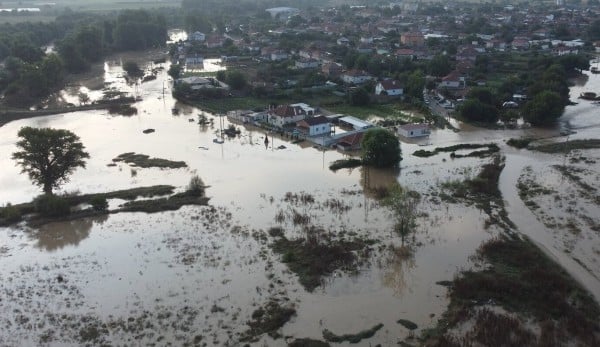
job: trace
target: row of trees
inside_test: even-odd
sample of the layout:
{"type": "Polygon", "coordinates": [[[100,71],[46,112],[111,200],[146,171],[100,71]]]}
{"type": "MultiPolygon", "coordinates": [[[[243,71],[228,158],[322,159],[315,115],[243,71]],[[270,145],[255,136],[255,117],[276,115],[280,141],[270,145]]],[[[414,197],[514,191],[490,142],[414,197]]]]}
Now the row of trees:
{"type": "Polygon", "coordinates": [[[460,107],[458,111],[460,116],[464,119],[475,122],[496,123],[499,118],[505,120],[514,118],[515,111],[502,109],[503,101],[511,100],[513,94],[519,92],[527,94],[528,100],[520,111],[524,120],[534,125],[546,125],[551,124],[562,115],[565,107],[569,102],[569,92],[568,77],[572,73],[590,68],[587,55],[569,55],[558,57],[544,56],[540,55],[529,59],[528,66],[532,68],[526,73],[516,76],[510,76],[505,79],[500,86],[494,89],[478,87],[470,89],[467,99],[460,107]]]}
{"type": "Polygon", "coordinates": [[[107,53],[113,51],[144,49],[161,46],[166,43],[167,35],[166,21],[162,15],[140,10],[122,11],[116,18],[107,16],[66,14],[57,18],[55,22],[48,24],[3,25],[0,35],[0,59],[5,59],[4,69],[0,70],[0,92],[4,91],[6,104],[13,106],[28,106],[34,100],[46,96],[62,86],[66,72],[77,73],[86,71],[92,63],[99,61],[107,53]],[[45,54],[40,47],[55,41],[56,53],[45,54]]]}

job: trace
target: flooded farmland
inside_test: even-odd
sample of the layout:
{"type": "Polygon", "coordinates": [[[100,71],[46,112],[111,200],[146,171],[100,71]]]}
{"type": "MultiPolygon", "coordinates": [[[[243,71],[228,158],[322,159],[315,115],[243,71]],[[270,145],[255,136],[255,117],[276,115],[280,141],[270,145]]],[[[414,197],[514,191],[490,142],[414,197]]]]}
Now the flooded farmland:
{"type": "MultiPolygon", "coordinates": [[[[40,193],[10,160],[21,126],[66,128],[79,135],[91,157],[86,168],[77,170],[61,192],[97,193],[166,183],[183,191],[193,175],[198,174],[208,187],[209,206],[186,206],[176,211],[156,213],[126,213],[48,224],[35,229],[24,225],[0,229],[0,345],[79,345],[87,343],[162,345],[285,346],[298,337],[322,340],[325,330],[338,335],[353,334],[380,326],[359,345],[395,345],[436,324],[448,305],[447,288],[437,283],[451,280],[461,271],[476,266],[470,259],[481,243],[503,232],[499,225],[487,223],[491,216],[475,205],[448,202],[439,197],[442,183],[473,177],[490,158],[451,158],[447,152],[423,159],[412,155],[413,151],[463,143],[497,143],[507,162],[498,184],[509,216],[518,231],[528,236],[596,297],[600,299],[600,235],[598,229],[599,150],[582,150],[564,154],[548,154],[505,146],[506,139],[530,136],[546,139],[538,143],[597,138],[600,131],[599,106],[576,98],[581,91],[600,90],[600,77],[590,75],[571,90],[575,106],[569,106],[557,129],[487,130],[461,125],[462,131],[436,130],[421,143],[402,143],[403,158],[400,170],[344,169],[332,173],[328,164],[345,156],[339,152],[322,150],[275,137],[265,146],[264,131],[237,125],[242,133],[219,144],[213,142],[219,126],[197,124],[200,113],[219,123],[217,116],[172,100],[166,65],[154,81],[128,86],[118,63],[108,62],[104,65],[103,88],[125,91],[139,98],[136,116],[116,116],[102,110],[80,112],[13,121],[0,128],[0,204],[28,202],[40,193]],[[311,291],[305,289],[272,246],[276,239],[269,231],[278,227],[289,240],[306,234],[307,225],[319,229],[322,237],[334,240],[369,240],[363,254],[348,267],[334,270],[311,291]],[[409,237],[410,254],[397,254],[393,248],[402,242],[393,231],[393,220],[377,198],[377,189],[397,182],[423,196],[418,207],[417,231],[409,237]],[[122,162],[109,166],[114,158],[129,151],[187,163],[187,167],[178,169],[136,168],[122,162]],[[281,328],[256,334],[251,323],[274,302],[293,313],[281,328]],[[547,194],[527,195],[520,191],[519,181],[545,186],[547,194]],[[397,321],[406,319],[418,326],[412,331],[397,321]],[[304,223],[295,223],[294,212],[305,216],[304,223]],[[311,198],[297,200],[295,194],[311,198]],[[569,137],[559,135],[571,129],[569,137]]],[[[90,90],[91,99],[101,96],[100,90],[90,90]]],[[[346,341],[334,345],[351,345],[346,341]]]]}

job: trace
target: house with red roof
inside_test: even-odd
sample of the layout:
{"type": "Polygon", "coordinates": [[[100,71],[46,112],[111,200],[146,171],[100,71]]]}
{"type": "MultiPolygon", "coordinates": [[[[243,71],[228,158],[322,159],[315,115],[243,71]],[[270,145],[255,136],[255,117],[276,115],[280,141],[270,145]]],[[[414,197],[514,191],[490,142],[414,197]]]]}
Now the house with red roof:
{"type": "Polygon", "coordinates": [[[297,129],[303,134],[310,137],[315,136],[329,135],[331,132],[331,125],[329,121],[326,117],[321,115],[316,117],[306,118],[296,123],[297,129]]]}
{"type": "Polygon", "coordinates": [[[375,95],[400,96],[404,95],[403,94],[403,85],[398,81],[389,79],[378,82],[375,88],[375,95]]]}
{"type": "Polygon", "coordinates": [[[438,87],[443,88],[461,88],[465,86],[465,79],[459,71],[455,70],[451,72],[450,72],[447,76],[443,77],[442,80],[438,86],[438,87]]]}
{"type": "Polygon", "coordinates": [[[427,124],[403,124],[398,129],[398,134],[406,138],[429,136],[431,132],[427,124]]]}
{"type": "Polygon", "coordinates": [[[342,137],[337,140],[336,147],[343,151],[352,151],[361,149],[361,143],[364,136],[364,130],[359,132],[355,132],[351,134],[342,137]]]}

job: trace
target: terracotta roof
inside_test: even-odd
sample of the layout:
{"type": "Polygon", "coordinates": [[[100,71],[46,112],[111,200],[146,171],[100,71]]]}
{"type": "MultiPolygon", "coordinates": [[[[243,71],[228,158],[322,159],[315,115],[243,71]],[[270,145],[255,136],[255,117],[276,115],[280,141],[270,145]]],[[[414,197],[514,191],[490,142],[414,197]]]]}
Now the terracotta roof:
{"type": "Polygon", "coordinates": [[[337,143],[339,144],[353,147],[361,142],[364,135],[364,132],[357,132],[359,133],[354,133],[343,137],[339,139],[337,143]]]}
{"type": "Polygon", "coordinates": [[[384,90],[388,90],[399,89],[403,88],[399,81],[395,80],[384,80],[380,82],[378,83],[380,83],[384,90]]]}
{"type": "Polygon", "coordinates": [[[442,81],[460,81],[461,74],[457,71],[455,70],[451,72],[446,76],[442,78],[442,81]]]}
{"type": "Polygon", "coordinates": [[[329,122],[329,121],[326,117],[321,115],[322,116],[318,116],[305,119],[299,122],[298,123],[299,126],[311,126],[330,123],[329,122]]]}
{"type": "Polygon", "coordinates": [[[405,124],[400,126],[401,129],[409,131],[414,130],[423,129],[427,129],[430,127],[426,124],[405,124]]]}

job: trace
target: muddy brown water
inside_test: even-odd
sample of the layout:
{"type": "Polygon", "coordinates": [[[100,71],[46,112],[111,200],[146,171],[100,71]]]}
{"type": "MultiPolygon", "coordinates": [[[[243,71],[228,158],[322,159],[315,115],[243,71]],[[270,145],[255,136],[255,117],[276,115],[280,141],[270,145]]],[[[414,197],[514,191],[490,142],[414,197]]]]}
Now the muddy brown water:
{"type": "MultiPolygon", "coordinates": [[[[501,143],[508,138],[524,136],[554,137],[565,127],[578,132],[569,138],[597,138],[600,125],[599,106],[583,101],[568,108],[557,129],[487,130],[458,124],[463,131],[435,130],[429,138],[401,144],[404,156],[400,171],[352,169],[329,172],[328,163],[345,156],[341,153],[292,144],[276,137],[265,149],[262,130],[241,127],[241,135],[219,144],[213,143],[217,129],[196,124],[199,113],[217,120],[215,116],[172,100],[167,65],[154,81],[136,85],[125,84],[119,64],[105,62],[104,86],[140,96],[135,117],[113,116],[104,111],[91,111],[14,121],[0,128],[0,204],[28,201],[40,193],[9,159],[21,126],[66,128],[78,134],[91,156],[86,169],[78,169],[61,191],[88,193],[167,183],[184,190],[192,174],[198,174],[208,186],[211,207],[184,207],[178,211],[153,214],[125,213],[64,223],[52,223],[34,230],[23,226],[0,228],[0,345],[35,344],[80,345],[82,328],[100,321],[109,327],[101,337],[109,342],[177,344],[199,337],[209,345],[236,345],[253,311],[273,298],[295,306],[298,314],[280,330],[284,336],[322,338],[323,328],[338,334],[355,333],[383,322],[384,326],[368,343],[391,345],[408,337],[408,331],[395,322],[402,317],[418,324],[420,329],[434,325],[447,306],[446,289],[435,282],[452,279],[460,271],[474,266],[469,259],[479,244],[499,232],[495,228],[483,229],[486,214],[472,207],[433,201],[427,195],[419,209],[428,215],[421,219],[412,243],[413,256],[400,258],[379,245],[401,244],[399,238],[392,234],[390,217],[367,189],[398,182],[424,194],[447,180],[474,177],[486,159],[450,159],[448,152],[427,159],[409,155],[416,150],[467,142],[498,142],[508,161],[500,183],[510,216],[521,231],[531,237],[599,298],[600,282],[567,254],[553,236],[519,200],[515,184],[525,165],[540,170],[563,157],[509,148],[501,143]],[[312,293],[306,292],[266,243],[253,236],[275,225],[275,214],[295,208],[311,216],[312,223],[331,231],[342,231],[380,240],[369,262],[360,266],[355,274],[336,272],[312,293]],[[107,167],[113,158],[124,152],[136,152],[162,158],[186,161],[188,169],[137,169],[135,175],[127,164],[107,167]],[[313,194],[317,203],[295,207],[282,200],[287,192],[313,194]],[[350,209],[340,214],[323,207],[325,200],[341,199],[350,209]],[[151,134],[141,133],[147,127],[157,130],[151,134]],[[180,108],[180,115],[171,115],[174,107],[180,108]],[[129,323],[130,330],[118,328],[129,323]]],[[[572,95],[599,87],[599,76],[590,76],[588,81],[572,88],[572,95]]],[[[285,339],[275,340],[265,335],[255,345],[285,346],[285,339]]],[[[288,222],[283,224],[288,236],[301,235],[301,229],[288,222]]],[[[598,235],[588,234],[587,244],[598,245],[598,235]]],[[[598,257],[590,256],[582,260],[594,267],[598,257]]],[[[92,99],[101,96],[101,91],[90,91],[92,99]]],[[[74,98],[78,90],[64,92],[74,98]]]]}

